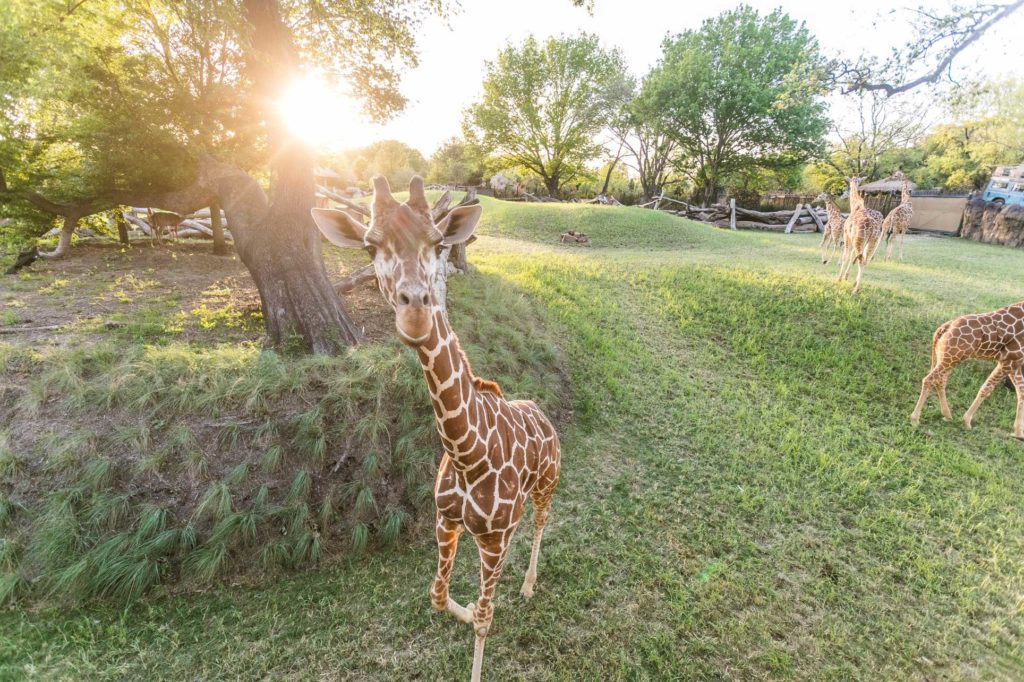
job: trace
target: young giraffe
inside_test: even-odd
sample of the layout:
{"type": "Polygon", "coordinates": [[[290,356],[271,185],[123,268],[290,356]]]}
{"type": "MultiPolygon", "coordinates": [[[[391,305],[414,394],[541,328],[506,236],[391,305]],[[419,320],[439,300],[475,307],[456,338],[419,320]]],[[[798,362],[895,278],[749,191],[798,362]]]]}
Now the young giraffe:
{"type": "Polygon", "coordinates": [[[1024,439],[1024,378],[1021,373],[1024,362],[1024,301],[989,313],[967,315],[956,318],[941,325],[933,336],[931,369],[922,382],[922,388],[918,402],[911,416],[911,423],[917,425],[929,392],[934,387],[938,394],[940,409],[946,421],[952,418],[945,391],[948,376],[954,367],[965,360],[977,358],[997,361],[997,366],[982,386],[963,419],[966,428],[970,429],[974,415],[981,404],[1005,377],[1009,376],[1017,394],[1017,408],[1013,434],[1017,439],[1024,439]]]}
{"type": "Polygon", "coordinates": [[[492,621],[495,589],[527,498],[534,503],[534,536],[530,561],[520,593],[527,599],[533,595],[541,538],[560,471],[560,445],[556,430],[534,402],[527,400],[506,401],[498,385],[475,377],[437,298],[435,283],[441,275],[439,256],[444,249],[469,240],[483,210],[477,205],[457,207],[435,226],[420,177],[411,179],[409,200],[401,205],[393,198],[386,179],[377,176],[369,228],[342,211],[312,208],[313,218],[324,236],[341,247],[365,248],[371,256],[381,292],[395,311],[397,333],[403,342],[415,350],[423,368],[444,450],[435,485],[438,568],[430,593],[433,606],[474,627],[475,641],[472,680],[480,680],[485,640],[492,621]],[[449,583],[461,531],[468,530],[477,545],[480,562],[479,600],[463,608],[449,596],[449,583]]]}
{"type": "Polygon", "coordinates": [[[823,233],[823,237],[820,244],[822,263],[827,264],[834,255],[842,239],[844,219],[840,210],[834,202],[833,196],[829,192],[824,192],[817,197],[817,201],[824,201],[828,216],[828,220],[823,233]],[[826,251],[831,243],[831,253],[826,257],[826,251]]]}
{"type": "Polygon", "coordinates": [[[849,178],[851,211],[844,224],[844,242],[839,275],[839,281],[847,279],[852,265],[856,262],[858,269],[853,294],[857,294],[860,290],[863,271],[881,240],[882,234],[882,214],[876,210],[867,208],[859,189],[860,182],[864,179],[856,176],[849,178]]]}
{"type": "Polygon", "coordinates": [[[903,258],[903,249],[905,236],[909,228],[909,224],[913,214],[913,210],[908,178],[900,171],[897,176],[902,180],[901,197],[901,203],[892,210],[886,217],[883,223],[883,231],[886,235],[887,247],[885,260],[889,260],[892,254],[894,243],[898,239],[899,245],[899,255],[901,262],[903,258]]]}

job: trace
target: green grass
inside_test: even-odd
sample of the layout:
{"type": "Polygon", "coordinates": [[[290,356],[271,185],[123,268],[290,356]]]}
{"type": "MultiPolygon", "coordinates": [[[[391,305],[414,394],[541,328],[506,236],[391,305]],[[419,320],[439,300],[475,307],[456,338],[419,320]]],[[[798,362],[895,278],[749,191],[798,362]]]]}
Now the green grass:
{"type": "MultiPolygon", "coordinates": [[[[452,300],[472,303],[454,320],[479,373],[510,381],[521,373],[501,356],[522,353],[511,317],[494,323],[504,302],[517,301],[543,321],[533,333],[556,333],[572,391],[572,423],[563,434],[563,476],[542,550],[536,597],[526,605],[517,597],[529,552],[529,538],[518,537],[499,590],[485,661],[487,679],[1021,679],[1024,667],[1024,446],[1009,437],[1015,400],[1001,388],[984,404],[971,431],[941,421],[933,401],[917,430],[907,420],[927,367],[931,334],[941,321],[964,312],[991,309],[1021,298],[1022,252],[939,238],[911,238],[906,264],[871,263],[859,298],[817,261],[815,236],[729,233],[634,209],[576,206],[508,205],[486,200],[482,239],[470,248],[477,273],[453,281],[452,300]],[[574,226],[595,239],[591,250],[558,246],[556,234],[574,226]]],[[[202,594],[158,595],[125,608],[101,604],[66,612],[50,608],[0,613],[0,675],[45,677],[362,679],[463,678],[469,673],[473,637],[467,628],[431,611],[427,593],[436,563],[431,531],[423,526],[407,536],[409,543],[256,586],[220,586],[202,594]]],[[[955,411],[962,413],[991,367],[971,362],[955,371],[948,391],[955,411]]],[[[476,557],[465,537],[451,588],[462,603],[474,598],[476,557]]],[[[536,395],[559,377],[538,371],[510,391],[515,397],[536,395]]],[[[228,509],[212,492],[208,512],[228,519],[228,509]]]]}

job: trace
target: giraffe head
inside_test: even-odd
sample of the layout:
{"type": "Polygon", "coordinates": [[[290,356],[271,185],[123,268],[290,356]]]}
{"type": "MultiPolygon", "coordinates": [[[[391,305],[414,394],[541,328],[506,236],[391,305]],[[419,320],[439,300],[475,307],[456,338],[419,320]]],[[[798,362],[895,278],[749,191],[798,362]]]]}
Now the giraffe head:
{"type": "Polygon", "coordinates": [[[424,192],[423,180],[417,176],[410,182],[409,199],[401,204],[393,198],[386,178],[378,176],[373,179],[374,190],[370,224],[365,225],[345,212],[332,209],[312,209],[313,220],[328,240],[341,247],[365,249],[372,260],[381,293],[394,310],[397,332],[404,343],[415,346],[425,342],[433,329],[435,311],[439,305],[435,285],[438,278],[444,275],[441,256],[444,250],[469,239],[480,218],[482,207],[478,205],[456,207],[438,223],[434,223],[424,192]]]}

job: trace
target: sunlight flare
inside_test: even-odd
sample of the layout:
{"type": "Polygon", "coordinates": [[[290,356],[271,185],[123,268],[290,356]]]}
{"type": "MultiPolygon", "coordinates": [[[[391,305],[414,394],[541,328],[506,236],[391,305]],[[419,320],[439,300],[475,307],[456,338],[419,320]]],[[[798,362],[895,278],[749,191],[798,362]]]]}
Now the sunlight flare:
{"type": "Polygon", "coordinates": [[[370,126],[361,113],[359,103],[339,89],[318,73],[309,73],[293,80],[279,101],[277,106],[289,131],[311,145],[337,150],[362,144],[371,133],[370,126]]]}

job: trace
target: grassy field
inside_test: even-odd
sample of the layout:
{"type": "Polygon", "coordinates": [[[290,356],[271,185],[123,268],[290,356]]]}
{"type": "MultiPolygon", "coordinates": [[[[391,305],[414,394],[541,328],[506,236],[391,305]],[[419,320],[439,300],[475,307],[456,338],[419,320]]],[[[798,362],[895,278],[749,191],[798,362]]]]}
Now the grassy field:
{"type": "MultiPolygon", "coordinates": [[[[965,312],[993,309],[1024,297],[1024,252],[956,240],[912,236],[905,263],[871,263],[859,298],[817,259],[817,236],[725,232],[643,210],[563,205],[519,205],[486,201],[482,238],[469,249],[477,272],[452,282],[455,329],[473,337],[468,353],[481,376],[494,366],[512,383],[517,372],[494,359],[510,341],[488,342],[497,331],[479,318],[524,304],[503,321],[506,328],[527,314],[556,347],[509,393],[523,398],[543,384],[552,357],[569,377],[562,476],[540,559],[537,595],[526,605],[517,596],[530,549],[525,533],[518,537],[499,590],[485,664],[485,679],[1024,679],[1024,445],[1009,437],[1015,402],[1010,391],[998,389],[978,413],[973,431],[940,420],[934,401],[915,430],[907,420],[927,367],[931,335],[940,321],[965,312]],[[591,234],[595,247],[576,249],[555,245],[558,233],[572,227],[591,234]]],[[[220,585],[187,594],[161,593],[127,606],[105,601],[69,610],[51,605],[0,612],[0,678],[245,679],[449,679],[467,677],[473,645],[469,629],[431,611],[427,594],[436,560],[430,531],[416,527],[404,543],[255,585],[220,585]]],[[[955,412],[962,414],[991,367],[972,362],[955,371],[948,392],[955,412]]],[[[475,596],[475,552],[464,542],[451,591],[463,603],[475,596]]]]}

